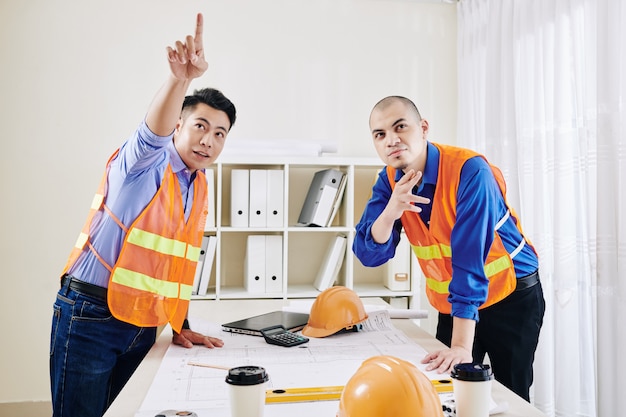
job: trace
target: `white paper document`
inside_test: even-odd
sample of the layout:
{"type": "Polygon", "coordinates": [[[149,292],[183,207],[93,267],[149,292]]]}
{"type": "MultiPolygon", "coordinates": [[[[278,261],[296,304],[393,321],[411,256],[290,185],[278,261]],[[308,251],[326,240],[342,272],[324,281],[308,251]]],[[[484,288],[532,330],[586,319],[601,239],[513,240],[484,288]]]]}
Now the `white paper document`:
{"type": "MultiPolygon", "coordinates": [[[[209,323],[199,318],[190,318],[196,331],[222,338],[225,344],[222,348],[208,349],[199,345],[189,349],[174,345],[170,345],[136,417],[152,417],[164,410],[184,410],[193,411],[200,417],[230,417],[228,393],[225,381],[227,368],[249,365],[263,366],[270,378],[267,389],[275,389],[344,386],[366,358],[379,355],[392,355],[414,363],[420,370],[425,368],[419,361],[427,354],[425,350],[393,325],[388,310],[371,312],[361,331],[338,334],[324,338],[311,338],[308,343],[296,347],[288,348],[267,344],[262,337],[222,332],[219,324],[209,323]],[[189,363],[201,364],[216,367],[194,366],[189,363]]],[[[338,400],[301,403],[266,404],[265,417],[292,416],[297,412],[298,417],[334,416],[338,406],[338,400]]],[[[441,375],[425,372],[430,379],[442,379],[441,375]]]]}

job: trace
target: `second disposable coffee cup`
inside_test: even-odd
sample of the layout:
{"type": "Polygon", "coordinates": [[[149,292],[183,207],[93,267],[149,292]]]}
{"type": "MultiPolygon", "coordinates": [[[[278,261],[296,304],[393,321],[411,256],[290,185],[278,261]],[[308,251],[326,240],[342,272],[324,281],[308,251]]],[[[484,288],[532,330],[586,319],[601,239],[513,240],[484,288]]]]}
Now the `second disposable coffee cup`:
{"type": "Polygon", "coordinates": [[[263,367],[255,366],[242,366],[229,369],[228,373],[226,377],[226,382],[229,386],[229,393],[231,413],[231,417],[263,417],[264,413],[266,390],[267,381],[270,379],[266,371],[263,367]]]}
{"type": "Polygon", "coordinates": [[[488,417],[491,403],[491,387],[493,376],[490,366],[485,364],[462,363],[454,366],[451,376],[453,381],[454,393],[456,404],[456,417],[488,417]]]}

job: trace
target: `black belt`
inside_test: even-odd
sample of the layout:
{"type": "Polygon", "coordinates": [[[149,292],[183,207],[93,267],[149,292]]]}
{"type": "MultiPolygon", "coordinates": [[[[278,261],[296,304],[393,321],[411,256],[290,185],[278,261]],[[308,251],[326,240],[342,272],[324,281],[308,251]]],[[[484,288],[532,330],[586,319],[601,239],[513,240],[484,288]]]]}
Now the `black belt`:
{"type": "Polygon", "coordinates": [[[107,299],[107,288],[102,287],[92,284],[88,283],[78,280],[74,277],[66,273],[62,278],[61,285],[65,286],[68,280],[69,280],[68,288],[74,291],[79,293],[106,301],[107,299]]]}
{"type": "Polygon", "coordinates": [[[521,278],[517,279],[517,283],[515,291],[521,291],[532,287],[539,283],[539,276],[538,271],[535,271],[535,272],[531,274],[521,278]]]}

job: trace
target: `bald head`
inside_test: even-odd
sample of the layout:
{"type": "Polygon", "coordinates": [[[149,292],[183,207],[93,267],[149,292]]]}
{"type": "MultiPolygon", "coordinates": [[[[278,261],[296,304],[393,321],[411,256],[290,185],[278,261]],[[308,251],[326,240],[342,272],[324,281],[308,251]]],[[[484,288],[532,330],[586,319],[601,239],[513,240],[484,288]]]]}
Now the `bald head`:
{"type": "Polygon", "coordinates": [[[370,123],[371,125],[372,114],[377,111],[383,111],[395,103],[399,103],[404,104],[405,108],[409,110],[410,114],[415,116],[415,120],[419,122],[421,120],[421,116],[417,108],[413,102],[409,99],[405,97],[401,96],[389,96],[380,100],[373,108],[370,115],[370,123]]]}
{"type": "Polygon", "coordinates": [[[391,96],[383,99],[374,106],[369,119],[370,130],[374,145],[379,156],[386,165],[402,170],[412,169],[416,171],[423,171],[426,162],[427,146],[428,123],[426,119],[422,119],[417,109],[411,100],[398,96],[391,96]]]}

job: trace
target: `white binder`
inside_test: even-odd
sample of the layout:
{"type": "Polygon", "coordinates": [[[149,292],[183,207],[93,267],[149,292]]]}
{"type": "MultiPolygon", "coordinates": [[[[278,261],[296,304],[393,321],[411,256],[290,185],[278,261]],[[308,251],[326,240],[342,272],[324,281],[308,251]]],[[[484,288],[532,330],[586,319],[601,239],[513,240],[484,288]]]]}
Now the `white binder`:
{"type": "Polygon", "coordinates": [[[338,273],[345,257],[345,252],[347,244],[347,237],[342,235],[337,235],[328,247],[323,259],[323,262],[314,281],[314,287],[320,291],[322,291],[332,286],[337,279],[338,273]]]}
{"type": "Polygon", "coordinates": [[[192,294],[198,294],[198,290],[204,262],[207,247],[209,238],[208,236],[203,236],[201,245],[200,254],[197,264],[193,283],[192,294]]]}
{"type": "Polygon", "coordinates": [[[284,207],[284,170],[267,170],[267,186],[266,201],[267,227],[275,228],[283,226],[284,220],[284,215],[283,211],[284,207]]]}
{"type": "Polygon", "coordinates": [[[207,231],[214,229],[216,227],[215,208],[215,188],[214,173],[213,169],[206,169],[205,174],[207,181],[207,190],[208,208],[208,212],[207,216],[204,230],[207,231]]]}
{"type": "Polygon", "coordinates": [[[298,225],[313,226],[327,226],[333,210],[344,173],[335,169],[326,169],[315,173],[311,183],[298,220],[298,225]]]}
{"type": "Polygon", "coordinates": [[[411,288],[411,247],[406,235],[403,231],[400,236],[400,240],[396,248],[395,256],[384,265],[386,270],[384,286],[393,291],[409,291],[411,288]]]}
{"type": "Polygon", "coordinates": [[[283,289],[283,249],[282,245],[283,239],[281,235],[266,235],[265,238],[265,293],[281,293],[283,289]]]}
{"type": "Polygon", "coordinates": [[[247,291],[251,293],[265,293],[266,277],[265,278],[266,271],[266,244],[264,235],[249,235],[247,238],[246,253],[244,263],[244,286],[247,291]]]}
{"type": "Polygon", "coordinates": [[[249,199],[249,170],[245,169],[233,169],[231,172],[231,205],[230,210],[232,227],[248,227],[249,199]]]}
{"type": "Polygon", "coordinates": [[[207,244],[199,285],[197,295],[203,296],[207,294],[210,282],[214,261],[215,254],[216,252],[217,236],[207,236],[207,244]]]}
{"type": "Polygon", "coordinates": [[[343,196],[347,181],[347,177],[348,176],[344,175],[341,180],[334,200],[333,205],[332,211],[327,221],[326,226],[331,226],[334,219],[337,213],[343,199],[343,196]]]}
{"type": "Polygon", "coordinates": [[[251,169],[249,172],[249,227],[267,227],[267,187],[268,183],[267,174],[268,171],[263,169],[251,169]]]}

